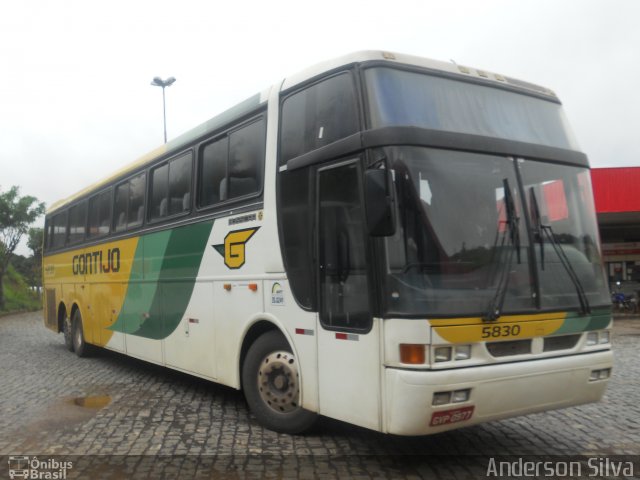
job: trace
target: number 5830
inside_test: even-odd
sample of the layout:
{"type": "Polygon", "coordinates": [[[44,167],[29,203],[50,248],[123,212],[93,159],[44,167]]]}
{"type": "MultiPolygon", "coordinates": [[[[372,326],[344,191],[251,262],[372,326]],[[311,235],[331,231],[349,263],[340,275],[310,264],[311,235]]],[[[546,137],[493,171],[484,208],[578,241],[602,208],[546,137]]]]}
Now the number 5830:
{"type": "Polygon", "coordinates": [[[482,339],[490,338],[494,338],[516,336],[520,335],[521,329],[520,325],[496,325],[492,326],[486,326],[482,328],[482,339]]]}

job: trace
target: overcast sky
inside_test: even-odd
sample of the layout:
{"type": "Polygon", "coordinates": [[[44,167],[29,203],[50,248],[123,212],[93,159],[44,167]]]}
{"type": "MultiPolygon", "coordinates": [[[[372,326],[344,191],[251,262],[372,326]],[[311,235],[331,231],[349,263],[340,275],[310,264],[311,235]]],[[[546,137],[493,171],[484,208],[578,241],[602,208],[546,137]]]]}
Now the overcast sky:
{"type": "Polygon", "coordinates": [[[285,77],[315,63],[356,50],[378,49],[407,53],[484,69],[547,86],[559,94],[581,148],[589,156],[592,166],[640,166],[640,88],[640,0],[370,0],[278,1],[112,0],[106,3],[81,0],[30,0],[3,3],[0,14],[0,190],[19,184],[22,194],[32,194],[48,204],[74,193],[163,143],[161,88],[149,86],[153,76],[174,76],[178,81],[166,91],[168,135],[171,139],[285,77]]]}

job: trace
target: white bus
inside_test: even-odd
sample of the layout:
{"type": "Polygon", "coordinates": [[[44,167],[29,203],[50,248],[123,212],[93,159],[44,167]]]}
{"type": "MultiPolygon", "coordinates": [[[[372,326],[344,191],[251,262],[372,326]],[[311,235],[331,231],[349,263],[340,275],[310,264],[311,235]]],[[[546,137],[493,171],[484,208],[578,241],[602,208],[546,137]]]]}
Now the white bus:
{"type": "Polygon", "coordinates": [[[602,264],[588,162],[570,134],[559,100],[551,90],[490,72],[394,53],[369,51],[338,58],[290,77],[174,140],[121,171],[51,207],[47,215],[44,263],[46,326],[64,334],[67,347],[83,357],[96,345],[243,390],[251,410],[260,423],[279,432],[302,433],[320,414],[381,432],[405,435],[424,435],[501,418],[600,400],[612,370],[610,301],[602,264]]]}

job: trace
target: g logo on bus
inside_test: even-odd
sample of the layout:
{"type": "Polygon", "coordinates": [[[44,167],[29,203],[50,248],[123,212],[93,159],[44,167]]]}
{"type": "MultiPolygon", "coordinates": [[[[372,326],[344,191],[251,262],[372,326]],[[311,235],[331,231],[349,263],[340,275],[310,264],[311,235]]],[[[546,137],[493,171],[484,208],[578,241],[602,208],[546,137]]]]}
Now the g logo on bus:
{"type": "Polygon", "coordinates": [[[251,228],[232,231],[227,234],[224,240],[224,244],[212,245],[214,249],[223,256],[225,265],[230,269],[240,269],[245,263],[245,246],[248,241],[257,231],[261,227],[254,227],[256,228],[251,228]]]}

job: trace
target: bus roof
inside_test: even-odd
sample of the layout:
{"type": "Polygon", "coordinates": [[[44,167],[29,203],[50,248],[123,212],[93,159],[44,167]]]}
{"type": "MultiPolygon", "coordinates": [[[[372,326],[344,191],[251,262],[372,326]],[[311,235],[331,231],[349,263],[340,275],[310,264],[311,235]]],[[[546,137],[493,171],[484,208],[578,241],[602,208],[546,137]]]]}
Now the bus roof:
{"type": "Polygon", "coordinates": [[[100,190],[108,185],[167,154],[176,153],[190,143],[222,127],[229,122],[250,113],[266,102],[272,88],[277,88],[282,92],[323,74],[348,65],[369,62],[376,62],[416,66],[445,73],[463,78],[474,77],[479,80],[489,82],[548,97],[557,101],[555,94],[547,88],[487,71],[464,66],[451,62],[445,62],[409,55],[383,51],[370,50],[356,52],[329,60],[315,65],[286,78],[279,84],[251,97],[205,122],[160,146],[105,178],[85,188],[69,197],[52,204],[47,211],[48,215],[70,204],[75,200],[100,190]]]}

